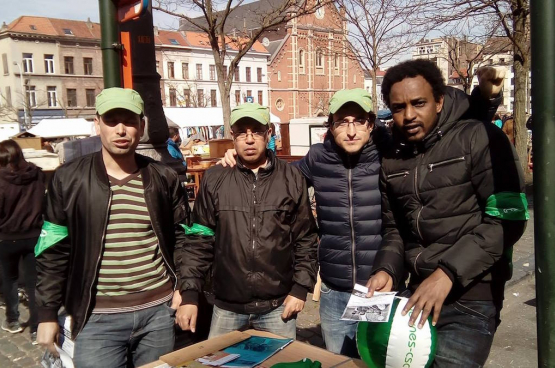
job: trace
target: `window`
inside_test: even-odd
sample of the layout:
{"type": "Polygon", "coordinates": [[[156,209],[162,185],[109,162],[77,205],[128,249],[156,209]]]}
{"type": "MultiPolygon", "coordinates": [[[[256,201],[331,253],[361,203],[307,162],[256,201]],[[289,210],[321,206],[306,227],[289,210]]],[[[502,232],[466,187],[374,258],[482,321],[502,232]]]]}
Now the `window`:
{"type": "Polygon", "coordinates": [[[86,106],[89,107],[94,107],[95,105],[95,89],[86,89],[86,106]]]}
{"type": "Polygon", "coordinates": [[[182,73],[183,79],[189,79],[189,64],[187,63],[182,63],[182,73]]]}
{"type": "Polygon", "coordinates": [[[54,55],[44,55],[45,69],[45,73],[50,74],[54,74],[54,55]]]}
{"type": "Polygon", "coordinates": [[[202,68],[202,64],[196,64],[196,79],[198,80],[202,80],[203,78],[202,68]]]}
{"type": "Polygon", "coordinates": [[[159,72],[159,68],[160,64],[159,60],[156,60],[156,70],[158,74],[159,72]]]}
{"type": "Polygon", "coordinates": [[[210,97],[211,107],[217,107],[217,91],[214,89],[213,88],[210,92],[210,97]]]}
{"type": "Polygon", "coordinates": [[[504,64],[505,62],[505,58],[500,58],[499,61],[500,64],[504,64]]]}
{"type": "Polygon", "coordinates": [[[180,45],[180,43],[175,39],[169,39],[170,43],[173,45],[180,45]]]}
{"type": "Polygon", "coordinates": [[[262,68],[257,68],[257,82],[261,83],[262,81],[262,68]]]}
{"type": "Polygon", "coordinates": [[[216,79],[216,74],[215,65],[209,65],[209,76],[211,81],[217,80],[216,79]]]}
{"type": "Polygon", "coordinates": [[[175,77],[174,66],[174,62],[168,62],[167,64],[168,74],[168,78],[170,79],[174,79],[175,77]]]}
{"type": "Polygon", "coordinates": [[[335,53],[334,56],[334,63],[335,75],[339,75],[339,68],[340,60],[339,53],[335,53]]]}
{"type": "Polygon", "coordinates": [[[33,58],[32,54],[28,53],[24,53],[23,56],[23,71],[26,73],[33,73],[33,58]]]}
{"type": "Polygon", "coordinates": [[[48,86],[47,89],[47,97],[48,107],[56,107],[58,106],[57,101],[57,94],[56,87],[54,86],[48,86]]]}
{"type": "Polygon", "coordinates": [[[420,46],[419,48],[418,46],[418,53],[421,54],[425,54],[426,52],[426,48],[424,46],[420,46]]]}
{"type": "Polygon", "coordinates": [[[29,24],[30,29],[33,30],[37,30],[36,26],[31,24],[30,26],[29,24]]]}
{"type": "Polygon", "coordinates": [[[84,74],[87,75],[93,75],[93,59],[91,58],[83,58],[84,70],[84,74]]]}
{"type": "Polygon", "coordinates": [[[204,107],[204,90],[200,89],[198,89],[197,92],[197,107],[204,107]]]}
{"type": "Polygon", "coordinates": [[[177,97],[175,88],[170,88],[169,90],[170,106],[172,107],[176,107],[177,105],[177,97]]]}
{"type": "Polygon", "coordinates": [[[247,98],[250,97],[252,98],[253,97],[252,90],[247,90],[246,92],[246,96],[247,98]]]}
{"type": "Polygon", "coordinates": [[[235,102],[236,106],[240,105],[240,90],[235,90],[235,102]]]}
{"type": "Polygon", "coordinates": [[[304,74],[305,72],[305,51],[301,49],[300,51],[299,49],[299,72],[300,74],[304,74]]]}
{"type": "Polygon", "coordinates": [[[240,80],[240,75],[239,66],[237,66],[235,70],[234,79],[234,81],[239,82],[240,80]]]}
{"type": "Polygon", "coordinates": [[[3,53],[5,54],[2,54],[3,71],[4,75],[8,75],[9,73],[9,66],[8,61],[7,54],[3,53]]]}
{"type": "Polygon", "coordinates": [[[37,106],[36,99],[36,87],[34,86],[27,86],[25,87],[26,91],[26,102],[28,107],[35,107],[37,106]]]}
{"type": "Polygon", "coordinates": [[[251,68],[249,67],[244,68],[246,69],[246,82],[251,82],[251,68]]]}
{"type": "Polygon", "coordinates": [[[324,70],[324,58],[323,53],[320,49],[316,51],[316,60],[315,58],[316,70],[317,74],[323,74],[324,70]]]}
{"type": "Polygon", "coordinates": [[[11,94],[11,90],[10,86],[6,86],[5,90],[6,94],[5,98],[5,102],[8,107],[11,107],[12,105],[11,94]]]}
{"type": "Polygon", "coordinates": [[[191,101],[190,97],[191,97],[190,93],[190,89],[184,89],[183,93],[184,95],[185,106],[188,107],[192,106],[191,105],[191,101]]]}
{"type": "Polygon", "coordinates": [[[75,89],[67,89],[67,106],[70,107],[77,107],[77,90],[75,89]]]}
{"type": "Polygon", "coordinates": [[[65,35],[74,35],[72,31],[70,30],[72,29],[67,28],[63,28],[63,31],[65,35]]]}
{"type": "Polygon", "coordinates": [[[258,91],[258,104],[263,105],[263,91],[258,91]]]}
{"type": "Polygon", "coordinates": [[[355,72],[353,75],[353,83],[356,84],[357,80],[357,76],[355,72]]]}
{"type": "Polygon", "coordinates": [[[281,81],[281,71],[278,71],[277,74],[277,78],[280,83],[281,81]]]}
{"type": "Polygon", "coordinates": [[[74,65],[73,60],[74,58],[69,56],[65,56],[64,59],[65,74],[74,74],[74,65]]]}

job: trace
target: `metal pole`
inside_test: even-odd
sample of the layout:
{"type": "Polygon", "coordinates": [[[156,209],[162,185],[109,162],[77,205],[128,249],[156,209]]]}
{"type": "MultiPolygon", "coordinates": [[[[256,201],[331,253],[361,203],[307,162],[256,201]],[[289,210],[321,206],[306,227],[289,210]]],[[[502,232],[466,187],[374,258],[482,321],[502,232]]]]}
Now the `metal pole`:
{"type": "Polygon", "coordinates": [[[27,115],[28,115],[27,111],[26,92],[24,87],[23,76],[23,72],[21,67],[19,63],[15,61],[12,63],[17,66],[19,70],[20,74],[21,91],[22,95],[22,100],[24,115],[24,126],[26,130],[30,128],[29,127],[27,120],[28,120],[27,115]]]}
{"type": "Polygon", "coordinates": [[[552,308],[555,307],[555,288],[553,284],[555,277],[555,186],[552,182],[555,178],[555,0],[531,0],[532,81],[532,92],[534,167],[534,190],[536,277],[537,311],[538,367],[553,367],[555,363],[555,314],[552,308]]]}
{"type": "Polygon", "coordinates": [[[101,27],[101,43],[103,67],[104,88],[117,87],[122,87],[121,76],[120,47],[117,16],[117,9],[113,0],[99,0],[100,17],[101,27]]]}

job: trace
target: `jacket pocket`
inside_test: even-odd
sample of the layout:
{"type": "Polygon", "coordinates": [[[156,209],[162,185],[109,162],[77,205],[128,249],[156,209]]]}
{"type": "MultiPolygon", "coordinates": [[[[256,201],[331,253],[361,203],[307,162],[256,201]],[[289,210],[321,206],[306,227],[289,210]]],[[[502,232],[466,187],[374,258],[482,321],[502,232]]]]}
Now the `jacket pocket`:
{"type": "Polygon", "coordinates": [[[465,161],[465,157],[463,156],[459,157],[458,157],[441,161],[435,163],[431,163],[427,165],[429,172],[432,172],[434,168],[435,168],[456,163],[460,162],[465,161]]]}
{"type": "Polygon", "coordinates": [[[405,177],[409,175],[409,171],[401,171],[403,172],[399,172],[390,174],[387,175],[387,179],[390,179],[398,177],[405,177]]]}

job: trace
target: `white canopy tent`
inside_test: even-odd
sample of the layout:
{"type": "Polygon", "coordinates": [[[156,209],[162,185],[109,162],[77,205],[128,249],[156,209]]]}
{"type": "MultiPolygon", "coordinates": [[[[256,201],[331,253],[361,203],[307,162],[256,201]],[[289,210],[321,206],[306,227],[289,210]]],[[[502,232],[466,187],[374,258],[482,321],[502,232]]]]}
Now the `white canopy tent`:
{"type": "Polygon", "coordinates": [[[43,119],[35,126],[28,130],[28,132],[40,137],[45,138],[74,137],[77,136],[90,136],[94,134],[94,123],[81,118],[77,118],[75,119],[43,119]]]}
{"type": "MultiPolygon", "coordinates": [[[[206,126],[210,127],[215,126],[220,126],[224,125],[222,108],[217,107],[203,108],[193,108],[171,107],[164,107],[164,112],[166,117],[169,121],[168,123],[172,122],[176,124],[181,128],[196,127],[202,127],[206,126]]],[[[276,116],[270,113],[270,121],[273,123],[281,123],[280,119],[276,116]]]]}

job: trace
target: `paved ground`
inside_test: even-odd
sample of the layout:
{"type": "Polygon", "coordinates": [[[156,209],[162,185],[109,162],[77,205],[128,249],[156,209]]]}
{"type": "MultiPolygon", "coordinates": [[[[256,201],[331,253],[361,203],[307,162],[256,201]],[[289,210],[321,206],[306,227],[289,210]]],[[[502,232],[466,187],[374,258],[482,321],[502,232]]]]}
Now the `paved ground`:
{"type": "MultiPolygon", "coordinates": [[[[513,279],[509,282],[505,295],[505,306],[502,312],[502,323],[496,335],[487,366],[492,368],[511,367],[533,368],[537,366],[537,351],[534,278],[533,273],[534,268],[533,233],[533,212],[532,217],[524,235],[514,249],[513,261],[514,265],[514,272],[513,279]]],[[[0,368],[23,367],[38,367],[43,351],[38,347],[31,345],[28,330],[20,334],[12,335],[0,329],[0,368]]],[[[298,339],[323,348],[318,311],[318,303],[312,301],[309,294],[309,300],[298,319],[298,339]]],[[[20,306],[23,321],[29,317],[25,306],[20,306]]]]}

